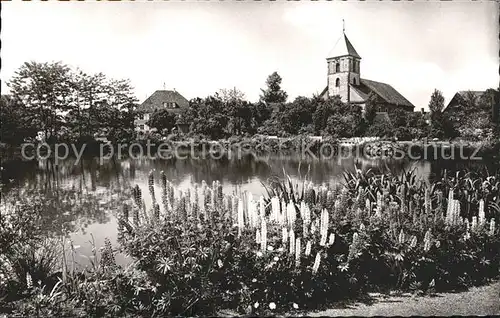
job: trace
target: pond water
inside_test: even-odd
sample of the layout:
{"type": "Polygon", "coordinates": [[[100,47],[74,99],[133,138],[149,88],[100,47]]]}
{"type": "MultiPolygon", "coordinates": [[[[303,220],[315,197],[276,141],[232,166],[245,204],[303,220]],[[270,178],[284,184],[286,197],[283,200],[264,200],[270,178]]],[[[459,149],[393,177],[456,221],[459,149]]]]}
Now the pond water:
{"type": "MultiPolygon", "coordinates": [[[[364,170],[371,169],[383,172],[390,170],[396,173],[415,168],[418,176],[427,180],[434,178],[445,168],[452,171],[460,169],[497,169],[495,165],[474,161],[406,161],[370,160],[358,158],[328,160],[306,159],[291,155],[273,155],[262,157],[248,155],[241,158],[224,159],[172,159],[166,160],[138,159],[110,160],[100,163],[98,159],[85,159],[78,162],[74,159],[67,159],[55,167],[50,161],[12,161],[2,163],[2,190],[4,198],[15,195],[28,195],[31,189],[41,190],[47,196],[58,202],[48,211],[42,211],[47,219],[47,232],[63,235],[72,240],[74,245],[79,247],[79,254],[90,255],[92,246],[89,242],[94,238],[96,247],[104,246],[104,238],[109,238],[113,244],[117,239],[117,218],[104,203],[96,203],[89,199],[68,204],[66,199],[75,194],[88,195],[104,202],[127,185],[138,185],[144,194],[148,194],[148,173],[154,169],[155,180],[158,190],[161,170],[178,190],[185,190],[205,181],[209,184],[216,180],[221,181],[225,193],[239,193],[250,192],[257,197],[266,193],[263,184],[271,177],[283,177],[285,172],[297,181],[307,175],[307,179],[317,184],[342,182],[342,171],[356,167],[364,170]]],[[[147,206],[151,205],[150,195],[143,195],[147,206]]],[[[117,255],[117,262],[125,262],[124,255],[117,255]]]]}

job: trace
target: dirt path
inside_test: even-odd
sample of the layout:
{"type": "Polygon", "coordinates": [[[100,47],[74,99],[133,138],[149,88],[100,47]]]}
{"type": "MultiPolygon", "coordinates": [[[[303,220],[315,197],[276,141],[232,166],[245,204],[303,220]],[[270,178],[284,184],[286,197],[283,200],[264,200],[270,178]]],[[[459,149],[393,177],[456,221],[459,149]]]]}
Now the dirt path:
{"type": "Polygon", "coordinates": [[[408,296],[384,298],[380,296],[376,296],[373,304],[369,305],[360,303],[347,306],[347,308],[331,309],[315,312],[307,313],[307,316],[374,316],[410,316],[414,315],[423,316],[440,316],[463,315],[500,315],[500,281],[496,283],[486,286],[472,288],[466,292],[454,293],[447,293],[439,294],[435,297],[414,297],[408,296]]]}

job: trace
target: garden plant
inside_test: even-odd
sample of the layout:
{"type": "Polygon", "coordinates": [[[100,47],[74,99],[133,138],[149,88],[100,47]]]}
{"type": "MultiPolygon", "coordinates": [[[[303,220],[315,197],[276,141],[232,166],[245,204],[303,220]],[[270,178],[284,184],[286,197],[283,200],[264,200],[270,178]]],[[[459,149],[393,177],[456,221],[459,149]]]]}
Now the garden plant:
{"type": "MultiPolygon", "coordinates": [[[[144,194],[138,186],[126,189],[118,214],[119,247],[113,247],[108,239],[100,254],[96,249],[90,267],[76,271],[70,263],[75,250],[70,243],[60,269],[54,269],[60,276],[39,275],[33,280],[35,272],[28,269],[23,277],[14,274],[17,254],[2,240],[2,271],[0,297],[9,304],[3,309],[19,315],[133,316],[198,315],[216,314],[224,308],[243,314],[265,315],[317,309],[343,299],[352,299],[374,291],[387,293],[393,291],[422,294],[465,289],[471,286],[485,284],[498,277],[500,262],[500,236],[497,224],[500,220],[500,175],[484,175],[462,172],[451,175],[445,172],[441,177],[431,182],[418,179],[413,170],[398,175],[357,170],[345,173],[342,184],[314,185],[303,177],[301,182],[293,182],[289,176],[274,178],[265,184],[267,195],[257,198],[248,193],[223,193],[221,183],[196,185],[188,191],[178,191],[162,172],[151,171],[149,175],[149,193],[144,194]],[[115,263],[114,255],[118,250],[130,256],[131,262],[126,266],[115,263]],[[146,206],[144,195],[151,196],[151,206],[146,206]]],[[[20,209],[2,215],[2,233],[9,233],[9,239],[28,238],[16,222],[20,209]]],[[[36,226],[34,220],[24,221],[25,226],[36,226]]]]}

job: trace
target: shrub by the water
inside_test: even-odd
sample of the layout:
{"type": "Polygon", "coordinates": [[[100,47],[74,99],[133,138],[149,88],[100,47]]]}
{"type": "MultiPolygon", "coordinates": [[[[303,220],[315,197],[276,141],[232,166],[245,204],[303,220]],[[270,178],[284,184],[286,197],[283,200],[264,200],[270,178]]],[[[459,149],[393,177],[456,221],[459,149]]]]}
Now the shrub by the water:
{"type": "Polygon", "coordinates": [[[306,180],[298,184],[288,178],[275,180],[267,184],[268,196],[254,199],[251,194],[238,196],[223,194],[221,184],[215,181],[210,187],[204,182],[193,190],[180,192],[161,174],[159,194],[152,186],[156,181],[151,173],[148,178],[153,204],[146,209],[140,189],[133,189],[119,218],[120,246],[134,261],[126,269],[114,263],[112,244],[107,242],[99,262],[94,261],[94,267],[81,273],[66,275],[51,291],[31,287],[29,295],[17,312],[22,314],[63,313],[82,316],[87,315],[130,316],[200,315],[215,314],[223,308],[250,314],[268,314],[316,309],[341,299],[356,297],[370,291],[409,291],[425,293],[462,289],[498,278],[500,259],[500,238],[498,226],[500,219],[499,175],[477,176],[470,174],[444,175],[432,184],[418,179],[412,171],[396,176],[357,171],[345,173],[344,184],[314,186],[306,180]]]}

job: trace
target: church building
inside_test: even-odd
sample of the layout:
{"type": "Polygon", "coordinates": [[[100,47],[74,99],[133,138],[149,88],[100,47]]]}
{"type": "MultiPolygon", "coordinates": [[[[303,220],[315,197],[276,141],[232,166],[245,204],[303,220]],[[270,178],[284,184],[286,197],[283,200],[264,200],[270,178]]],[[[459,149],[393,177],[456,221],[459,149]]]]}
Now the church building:
{"type": "Polygon", "coordinates": [[[321,96],[325,99],[332,96],[339,95],[343,102],[361,106],[363,110],[368,97],[372,92],[376,94],[377,98],[377,111],[382,112],[388,112],[392,109],[399,108],[409,111],[414,111],[414,105],[389,84],[365,79],[361,78],[361,58],[343,31],[343,33],[336,43],[333,49],[327,57],[327,87],[322,91],[321,96]]]}

